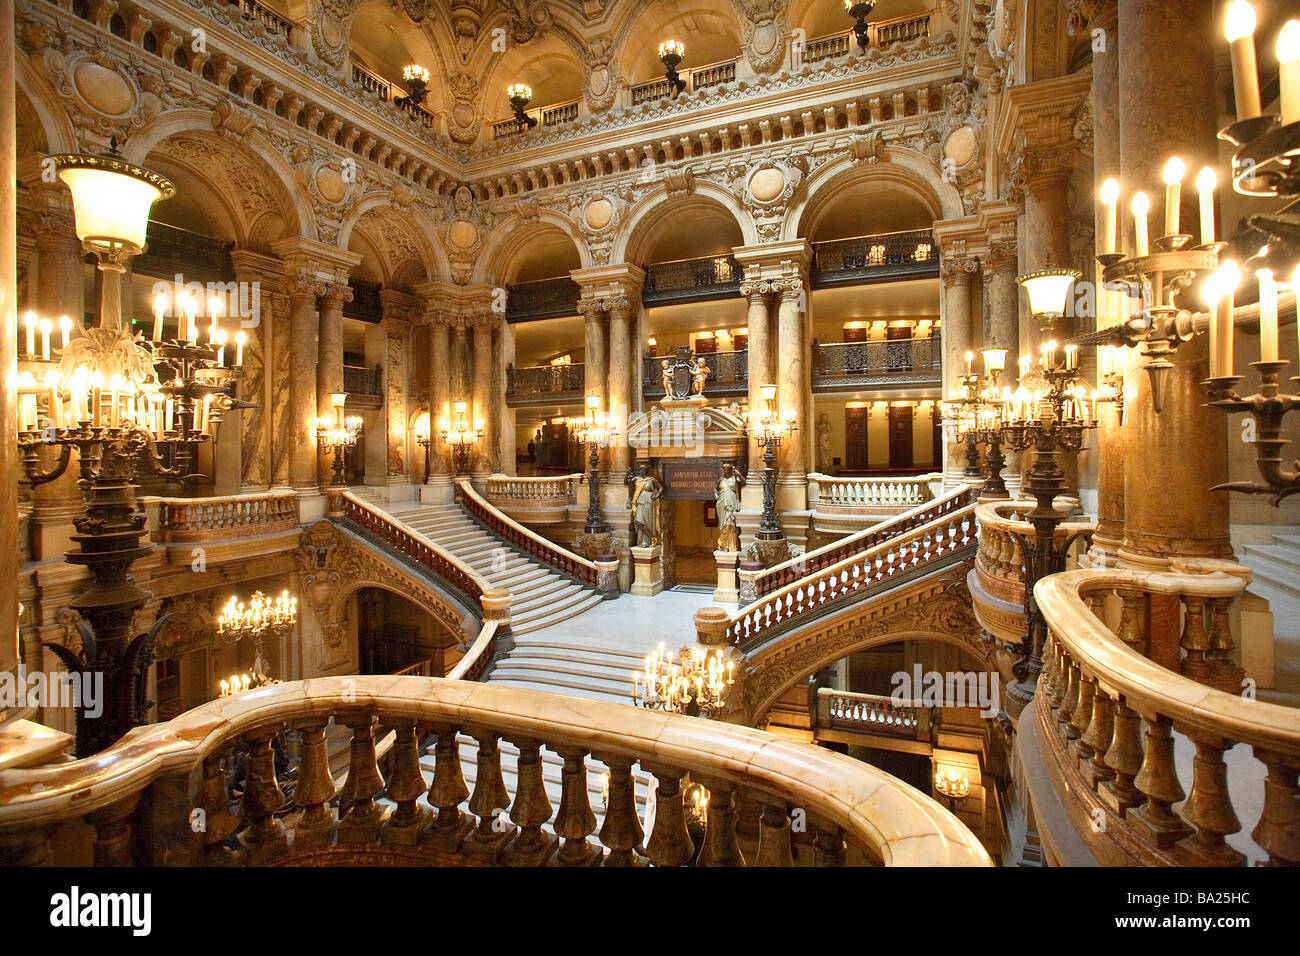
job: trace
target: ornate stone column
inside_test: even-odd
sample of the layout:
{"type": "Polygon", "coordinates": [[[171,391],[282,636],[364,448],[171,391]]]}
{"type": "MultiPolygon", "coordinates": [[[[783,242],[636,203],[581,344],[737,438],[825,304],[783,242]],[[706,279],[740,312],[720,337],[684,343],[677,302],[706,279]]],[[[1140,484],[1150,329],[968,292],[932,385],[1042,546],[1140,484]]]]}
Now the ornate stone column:
{"type": "Polygon", "coordinates": [[[240,329],[228,331],[232,341],[237,331],[244,332],[242,376],[238,387],[241,399],[254,403],[256,407],[241,410],[237,413],[240,433],[240,490],[266,490],[271,484],[271,415],[276,406],[276,389],[269,384],[267,372],[268,358],[274,346],[273,335],[275,321],[273,288],[277,286],[282,265],[277,259],[246,250],[237,250],[231,254],[237,282],[247,289],[247,294],[240,293],[239,300],[256,308],[255,314],[239,317],[240,329]]]}
{"type": "MultiPolygon", "coordinates": [[[[0,122],[0,186],[4,191],[4,201],[0,203],[0,369],[14,369],[17,360],[16,267],[17,226],[16,219],[16,131],[14,121],[0,122]]],[[[11,583],[17,579],[19,547],[17,485],[12,478],[0,484],[0,579],[11,583]]],[[[0,116],[15,117],[14,5],[11,0],[0,0],[0,19],[8,28],[0,33],[0,116]]],[[[13,388],[0,389],[0,474],[14,476],[18,468],[16,402],[13,388]]],[[[10,671],[16,664],[17,588],[10,585],[0,589],[0,670],[10,671]]]]}
{"type": "Polygon", "coordinates": [[[315,424],[318,409],[317,396],[317,297],[324,292],[324,285],[309,270],[301,269],[288,277],[286,281],[290,312],[290,344],[289,407],[287,444],[290,458],[289,475],[292,486],[301,493],[318,487],[315,424]]]}
{"type": "MultiPolygon", "coordinates": [[[[747,322],[748,335],[747,354],[747,368],[748,404],[752,414],[762,406],[761,387],[772,381],[770,321],[769,314],[770,282],[747,279],[741,284],[740,291],[748,299],[747,322]]],[[[748,443],[749,472],[746,485],[757,485],[761,482],[762,468],[762,453],[755,436],[751,434],[748,443]]]]}
{"type": "Polygon", "coordinates": [[[1016,282],[1018,261],[1017,247],[1014,240],[992,242],[984,259],[984,288],[988,303],[990,321],[984,345],[1008,349],[1007,364],[1014,372],[1021,349],[1019,331],[1019,290],[1016,282]]]}
{"type": "Polygon", "coordinates": [[[584,297],[579,303],[579,310],[585,315],[584,396],[599,396],[602,409],[607,408],[606,396],[607,369],[606,334],[601,300],[595,298],[584,297]]]}
{"type": "Polygon", "coordinates": [[[805,309],[808,294],[805,276],[790,276],[773,283],[774,291],[779,292],[777,323],[777,350],[780,357],[777,370],[778,400],[782,417],[792,420],[797,430],[793,435],[787,435],[779,451],[778,510],[800,509],[806,506],[804,491],[807,481],[807,438],[811,426],[809,410],[811,393],[807,357],[808,342],[806,336],[807,314],[805,309]]]}
{"type": "Polygon", "coordinates": [[[609,468],[616,478],[626,473],[631,460],[630,449],[627,443],[629,413],[631,409],[632,364],[633,352],[630,335],[631,302],[627,297],[621,296],[606,300],[609,311],[609,367],[607,392],[611,431],[609,468]]]}
{"type": "Polygon", "coordinates": [[[484,478],[498,470],[495,453],[497,429],[494,419],[492,387],[493,377],[493,333],[496,322],[495,313],[476,313],[472,319],[473,341],[473,409],[472,426],[483,428],[483,436],[476,444],[474,454],[474,476],[484,478]]]}
{"type": "Polygon", "coordinates": [[[408,457],[408,391],[409,387],[407,361],[411,325],[406,316],[406,311],[395,309],[390,315],[387,302],[385,308],[386,358],[384,373],[387,431],[386,476],[389,484],[409,482],[408,457]]]}
{"type": "MultiPolygon", "coordinates": [[[[1206,398],[1200,384],[1208,375],[1207,335],[1199,335],[1180,346],[1174,354],[1163,411],[1158,416],[1152,407],[1148,375],[1138,370],[1129,375],[1129,384],[1136,387],[1136,399],[1125,407],[1124,442],[1126,446],[1124,536],[1119,558],[1126,565],[1163,567],[1171,556],[1230,556],[1227,495],[1210,493],[1208,488],[1227,479],[1227,417],[1205,406],[1206,398]]],[[[1121,179],[1127,196],[1143,188],[1152,199],[1151,221],[1163,221],[1162,169],[1170,156],[1179,155],[1193,171],[1217,157],[1216,89],[1213,72],[1205,67],[1216,59],[1218,37],[1212,0],[1119,0],[1119,77],[1125,105],[1120,114],[1121,179]]],[[[1183,189],[1195,203],[1195,190],[1183,189]]]]}
{"type": "Polygon", "coordinates": [[[445,481],[449,471],[446,444],[441,437],[440,430],[443,424],[450,421],[450,323],[446,314],[439,311],[426,312],[430,324],[431,353],[429,365],[430,425],[431,435],[430,458],[430,474],[445,481]]]}
{"type": "MultiPolygon", "coordinates": [[[[1069,172],[1064,151],[1056,148],[1027,150],[1025,159],[1024,204],[1021,232],[1021,247],[1024,252],[1026,273],[1043,269],[1067,267],[1073,264],[1069,241],[1069,172]]],[[[1019,317],[1019,339],[1021,351],[1035,357],[1045,337],[1027,308],[1019,309],[1018,289],[1016,301],[1019,317]]],[[[1059,339],[1069,335],[1068,320],[1061,318],[1053,335],[1059,339]]]]}
{"type": "MultiPolygon", "coordinates": [[[[263,320],[269,323],[271,373],[269,377],[270,413],[270,474],[272,486],[278,488],[291,488],[290,469],[293,436],[291,388],[293,343],[291,297],[285,293],[283,282],[279,290],[270,295],[271,311],[263,320]]],[[[313,382],[312,404],[314,407],[314,386],[313,382]]]]}
{"type": "MultiPolygon", "coordinates": [[[[332,418],[336,413],[332,398],[332,394],[344,392],[342,306],[353,299],[353,293],[341,276],[337,280],[326,284],[319,303],[319,332],[317,366],[317,415],[321,418],[332,418]]],[[[332,481],[332,455],[323,453],[318,456],[318,478],[320,486],[328,486],[332,481]]]]}
{"type": "MultiPolygon", "coordinates": [[[[943,257],[940,266],[942,290],[941,311],[943,382],[943,397],[948,398],[962,395],[961,378],[966,369],[965,352],[971,349],[972,339],[971,318],[971,281],[978,267],[974,258],[953,255],[943,257]]],[[[953,442],[945,428],[944,453],[944,472],[949,480],[960,483],[965,467],[964,446],[953,442]]]]}

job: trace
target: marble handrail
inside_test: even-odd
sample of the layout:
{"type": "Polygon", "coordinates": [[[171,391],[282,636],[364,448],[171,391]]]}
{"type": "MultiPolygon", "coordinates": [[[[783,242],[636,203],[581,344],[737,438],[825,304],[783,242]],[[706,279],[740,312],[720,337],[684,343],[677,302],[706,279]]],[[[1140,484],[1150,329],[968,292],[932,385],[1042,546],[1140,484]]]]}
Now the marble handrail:
{"type": "Polygon", "coordinates": [[[896,533],[878,544],[813,573],[803,576],[743,607],[729,618],[726,633],[728,643],[746,649],[798,623],[799,618],[815,614],[864,590],[882,586],[896,575],[920,569],[974,546],[976,538],[975,507],[972,501],[955,510],[949,510],[915,527],[896,533]]]}
{"type": "Polygon", "coordinates": [[[494,499],[514,501],[539,502],[561,501],[573,504],[576,500],[575,483],[584,479],[582,472],[559,476],[509,476],[501,474],[488,476],[485,496],[490,502],[494,499]]]}
{"type": "Polygon", "coordinates": [[[530,530],[491,504],[476,492],[469,479],[461,477],[456,480],[465,507],[494,534],[558,570],[594,587],[599,586],[600,570],[596,563],[570,551],[530,530]]]}
{"type": "Polygon", "coordinates": [[[141,502],[146,508],[156,505],[158,510],[157,533],[162,542],[177,542],[243,535],[262,534],[298,527],[299,517],[296,494],[290,490],[253,494],[198,498],[142,497],[141,502]]]}
{"type": "Polygon", "coordinates": [[[1105,813],[1108,828],[1126,828],[1139,861],[1204,865],[1240,865],[1244,856],[1225,841],[1243,827],[1239,818],[1241,769],[1229,775],[1224,754],[1242,744],[1267,771],[1262,812],[1250,836],[1273,864],[1300,865],[1295,809],[1300,800],[1300,710],[1243,697],[1240,669],[1231,661],[1232,639],[1227,609],[1248,585],[1246,576],[1208,568],[1202,573],[1144,572],[1116,569],[1082,569],[1049,576],[1035,585],[1035,599],[1049,627],[1043,668],[1035,698],[1040,731],[1047,750],[1056,757],[1060,777],[1087,814],[1105,813]],[[1181,623],[1182,674],[1150,659],[1150,618],[1138,601],[1152,596],[1178,602],[1171,620],[1181,623]],[[1175,730],[1195,744],[1191,793],[1184,793],[1175,769],[1175,730]],[[1103,620],[1106,598],[1113,593],[1125,599],[1117,631],[1103,620]]]}
{"type": "MultiPolygon", "coordinates": [[[[992,596],[1012,604],[1022,604],[1024,600],[1025,565],[1023,551],[1016,535],[1032,538],[1035,531],[1030,523],[1015,516],[1033,509],[1037,505],[1033,500],[1022,499],[981,504],[976,508],[976,518],[979,525],[979,546],[976,559],[976,572],[985,591],[992,596]]],[[[1059,544],[1073,534],[1095,530],[1096,523],[1093,519],[1064,520],[1055,531],[1054,538],[1059,544]]],[[[1077,509],[1077,499],[1060,498],[1055,506],[1057,511],[1069,515],[1077,509]]]]}
{"type": "Polygon", "coordinates": [[[874,477],[840,477],[817,473],[809,473],[809,505],[815,511],[827,506],[849,508],[910,508],[933,499],[927,475],[874,477]]]}
{"type": "Polygon", "coordinates": [[[758,596],[762,597],[803,578],[816,575],[835,564],[877,546],[895,536],[921,526],[935,519],[966,508],[975,502],[978,493],[971,486],[961,485],[941,497],[926,502],[888,520],[766,569],[755,576],[755,588],[758,596]]]}
{"type": "Polygon", "coordinates": [[[652,864],[665,866],[693,863],[697,856],[685,824],[684,778],[710,789],[703,865],[745,864],[736,834],[738,796],[760,804],[759,843],[751,865],[793,865],[791,813],[800,809],[814,837],[813,858],[818,865],[843,866],[849,847],[886,865],[992,865],[975,835],[933,800],[867,763],[753,729],[609,703],[458,680],[364,675],[283,683],[211,701],[166,723],[137,728],[99,755],[62,764],[0,772],[0,863],[44,863],[52,861],[51,833],[63,821],[84,820],[89,824],[96,865],[370,862],[380,853],[402,862],[589,865],[604,856],[606,865],[634,864],[640,844],[652,864]],[[347,802],[337,811],[324,738],[330,719],[351,731],[347,802]],[[280,815],[286,803],[275,772],[275,741],[286,730],[300,735],[302,760],[291,802],[301,814],[280,815]],[[633,763],[655,776],[658,807],[651,832],[644,837],[634,795],[633,763]],[[609,795],[597,845],[587,840],[598,824],[588,796],[589,755],[609,769],[609,795]],[[246,755],[245,795],[232,812],[220,759],[237,744],[246,755]],[[554,812],[542,779],[542,746],[564,757],[563,800],[554,812]],[[472,795],[461,770],[461,732],[478,739],[477,768],[472,795]],[[511,799],[501,772],[500,738],[518,747],[516,789],[511,799]],[[436,736],[432,781],[420,771],[421,736],[429,730],[436,736]],[[395,732],[386,780],[378,766],[375,742],[389,730],[395,732]],[[204,828],[190,826],[197,808],[187,793],[196,778],[204,828]],[[425,794],[436,815],[417,803],[425,794]]]}

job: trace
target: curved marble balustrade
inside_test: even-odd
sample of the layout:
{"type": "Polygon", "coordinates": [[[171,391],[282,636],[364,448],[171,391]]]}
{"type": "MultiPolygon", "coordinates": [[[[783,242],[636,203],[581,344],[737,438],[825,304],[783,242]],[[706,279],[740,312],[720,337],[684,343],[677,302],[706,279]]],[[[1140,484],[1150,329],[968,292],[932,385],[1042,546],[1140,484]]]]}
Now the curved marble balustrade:
{"type": "Polygon", "coordinates": [[[897,701],[888,696],[856,693],[820,687],[817,692],[815,727],[820,728],[848,730],[918,739],[928,737],[931,721],[931,709],[913,701],[897,701]]]}
{"type": "Polygon", "coordinates": [[[810,510],[830,515],[892,516],[932,500],[929,475],[877,477],[877,478],[839,477],[817,473],[809,473],[808,501],[810,510]]]}
{"type": "Polygon", "coordinates": [[[499,474],[488,477],[484,497],[488,503],[508,516],[525,524],[535,525],[561,523],[567,519],[569,507],[577,504],[577,486],[584,476],[580,473],[559,476],[516,477],[499,474]]]}
{"type": "Polygon", "coordinates": [[[1049,637],[1034,703],[1040,754],[1055,766],[1048,775],[1075,828],[1102,863],[1239,866],[1247,857],[1274,865],[1300,865],[1300,711],[1243,697],[1241,673],[1233,660],[1228,608],[1246,587],[1247,578],[1214,568],[1225,562],[1194,562],[1187,568],[1204,573],[1156,573],[1109,569],[1076,570],[1048,577],[1035,586],[1035,597],[1048,625],[1049,637]],[[1153,627],[1147,601],[1167,602],[1160,619],[1174,622],[1182,674],[1147,658],[1160,655],[1166,628],[1153,627]],[[1113,630],[1103,618],[1109,595],[1123,599],[1113,630]],[[1184,789],[1188,762],[1191,766],[1191,791],[1184,789]],[[1239,831],[1254,823],[1248,839],[1239,831]],[[1235,694],[1214,687],[1236,686],[1235,694]]]}
{"type": "Polygon", "coordinates": [[[156,505],[158,512],[155,539],[163,543],[199,541],[208,539],[271,533],[297,527],[299,520],[296,494],[292,491],[277,491],[248,495],[199,498],[162,498],[142,497],[141,502],[147,508],[156,505]]]}
{"type": "Polygon", "coordinates": [[[8,865],[49,863],[55,856],[52,837],[61,824],[85,820],[81,862],[99,866],[145,864],[384,863],[618,865],[793,865],[796,853],[826,867],[858,860],[894,865],[991,865],[976,837],[937,803],[882,771],[843,755],[718,722],[498,686],[418,677],[354,676],[284,683],[209,702],[169,722],[135,729],[112,747],[94,757],[41,768],[0,771],[0,861],[8,865]],[[350,766],[339,807],[325,749],[329,722],[350,730],[350,766]],[[710,788],[704,846],[692,844],[682,795],[687,780],[710,788]],[[656,777],[657,805],[652,831],[645,835],[635,807],[633,763],[656,777]],[[598,844],[588,839],[598,826],[587,792],[593,758],[608,769],[608,795],[598,844]],[[554,809],[543,784],[541,748],[559,753],[564,759],[562,800],[554,809]],[[292,735],[302,755],[288,799],[275,772],[275,753],[292,735]],[[242,752],[245,792],[236,808],[229,799],[221,760],[242,752]],[[461,732],[479,741],[472,794],[461,769],[461,732]],[[512,795],[503,784],[501,738],[517,746],[517,787],[512,795]],[[432,779],[421,773],[420,746],[431,734],[435,739],[432,779]],[[746,860],[738,834],[757,822],[757,847],[746,860]],[[390,731],[396,736],[381,774],[375,742],[390,731]],[[809,824],[804,837],[791,831],[794,810],[809,824]],[[756,822],[737,810],[758,803],[756,822]],[[205,826],[191,826],[200,812],[205,826]]]}

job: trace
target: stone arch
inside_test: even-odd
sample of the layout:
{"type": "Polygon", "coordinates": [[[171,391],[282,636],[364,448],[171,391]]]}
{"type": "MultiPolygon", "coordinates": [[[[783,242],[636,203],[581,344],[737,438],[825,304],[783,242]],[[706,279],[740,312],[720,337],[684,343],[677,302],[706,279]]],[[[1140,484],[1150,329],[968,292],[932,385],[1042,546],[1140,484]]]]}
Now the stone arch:
{"type": "MultiPolygon", "coordinates": [[[[39,131],[41,143],[32,143],[49,155],[79,151],[76,133],[70,121],[67,105],[29,63],[26,57],[19,54],[16,58],[16,118],[33,134],[39,131]]],[[[23,159],[21,152],[17,158],[23,159]]]]}
{"type": "Polygon", "coordinates": [[[338,244],[340,248],[347,249],[357,227],[366,230],[368,225],[362,221],[370,214],[383,211],[383,217],[398,220],[404,239],[409,241],[411,248],[402,258],[390,259],[384,262],[384,285],[393,285],[396,274],[409,272],[408,262],[417,262],[425,276],[445,276],[450,274],[450,266],[445,252],[437,241],[433,223],[418,210],[412,207],[403,208],[394,204],[391,190],[375,191],[360,200],[344,219],[339,232],[338,244]]]}
{"type": "Polygon", "coordinates": [[[686,57],[681,69],[700,66],[721,58],[712,46],[704,50],[692,45],[692,38],[704,35],[734,41],[735,52],[726,51],[728,55],[744,56],[745,25],[736,4],[729,2],[711,4],[697,0],[632,0],[615,13],[610,47],[615,53],[613,59],[617,73],[628,86],[646,82],[663,73],[658,63],[657,50],[660,41],[671,38],[682,40],[686,45],[686,57]]]}
{"type": "Polygon", "coordinates": [[[807,225],[825,212],[835,200],[836,193],[856,182],[888,182],[918,199],[932,211],[934,220],[959,218],[965,214],[961,195],[955,185],[944,181],[937,166],[924,154],[905,147],[885,146],[878,162],[856,164],[851,155],[846,154],[828,163],[809,176],[801,197],[792,204],[782,225],[781,240],[795,239],[805,234],[807,225]]]}
{"type": "Polygon", "coordinates": [[[485,285],[510,282],[517,271],[527,243],[543,233],[561,232],[572,242],[578,254],[581,268],[588,268],[594,264],[586,243],[571,220],[551,210],[538,210],[535,218],[528,220],[517,212],[509,216],[488,237],[479,253],[470,284],[485,285]]]}
{"type": "Polygon", "coordinates": [[[692,192],[687,196],[670,197],[668,185],[661,183],[656,185],[626,212],[613,242],[609,262],[639,262],[647,252],[650,241],[671,218],[699,207],[721,208],[733,219],[741,231],[742,245],[753,245],[759,242],[758,233],[752,218],[731,192],[711,182],[696,181],[692,192]]]}
{"type": "MultiPolygon", "coordinates": [[[[215,175],[210,164],[193,168],[194,175],[212,182],[226,180],[221,186],[228,197],[236,196],[241,186],[248,188],[247,169],[255,169],[274,208],[265,210],[276,214],[283,224],[282,235],[317,238],[316,219],[310,199],[300,185],[293,169],[271,145],[259,136],[249,135],[236,139],[223,136],[214,130],[212,111],[195,109],[171,111],[140,128],[122,148],[123,155],[132,162],[148,166],[151,155],[168,160],[167,143],[183,137],[201,141],[210,141],[220,149],[213,155],[220,157],[229,156],[237,164],[224,167],[222,176],[215,175]],[[249,165],[237,166],[241,160],[249,165]]],[[[240,217],[239,241],[247,243],[256,238],[264,242],[279,236],[270,236],[259,212],[240,217]]]]}
{"type": "Polygon", "coordinates": [[[995,669],[992,643],[981,641],[981,628],[973,612],[963,564],[956,572],[940,572],[849,607],[803,628],[779,636],[751,652],[746,660],[744,676],[744,701],[748,725],[759,725],[769,709],[792,686],[849,654],[898,641],[931,640],[959,647],[989,669],[995,669]]]}

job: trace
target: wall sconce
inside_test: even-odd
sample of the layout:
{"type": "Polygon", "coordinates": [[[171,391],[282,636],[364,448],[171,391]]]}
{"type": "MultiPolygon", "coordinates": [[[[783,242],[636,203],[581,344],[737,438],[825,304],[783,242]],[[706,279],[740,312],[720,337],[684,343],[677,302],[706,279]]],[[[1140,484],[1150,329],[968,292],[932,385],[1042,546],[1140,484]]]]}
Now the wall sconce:
{"type": "Polygon", "coordinates": [[[676,68],[681,62],[684,56],[684,44],[680,41],[670,38],[659,45],[658,54],[666,69],[665,77],[671,89],[670,96],[674,97],[685,89],[686,83],[679,75],[676,68]]]}
{"type": "Polygon", "coordinates": [[[1029,298],[1031,314],[1037,319],[1042,330],[1049,331],[1056,319],[1064,315],[1070,287],[1082,274],[1076,270],[1070,269],[1048,269],[1019,276],[1016,281],[1026,288],[1029,298]]]}
{"type": "Polygon", "coordinates": [[[408,64],[403,69],[403,78],[409,94],[404,97],[395,98],[393,102],[397,107],[415,107],[422,104],[428,93],[427,87],[430,74],[428,70],[415,64],[408,64]]]}
{"type": "Polygon", "coordinates": [[[869,44],[869,27],[865,20],[872,12],[874,8],[874,0],[844,0],[845,10],[855,21],[852,29],[859,46],[864,52],[869,44]]]}
{"type": "Polygon", "coordinates": [[[507,97],[514,113],[514,118],[521,128],[526,127],[531,129],[537,126],[538,120],[534,117],[528,115],[525,111],[532,99],[533,94],[531,89],[527,84],[517,83],[510,85],[507,89],[507,97]]]}

